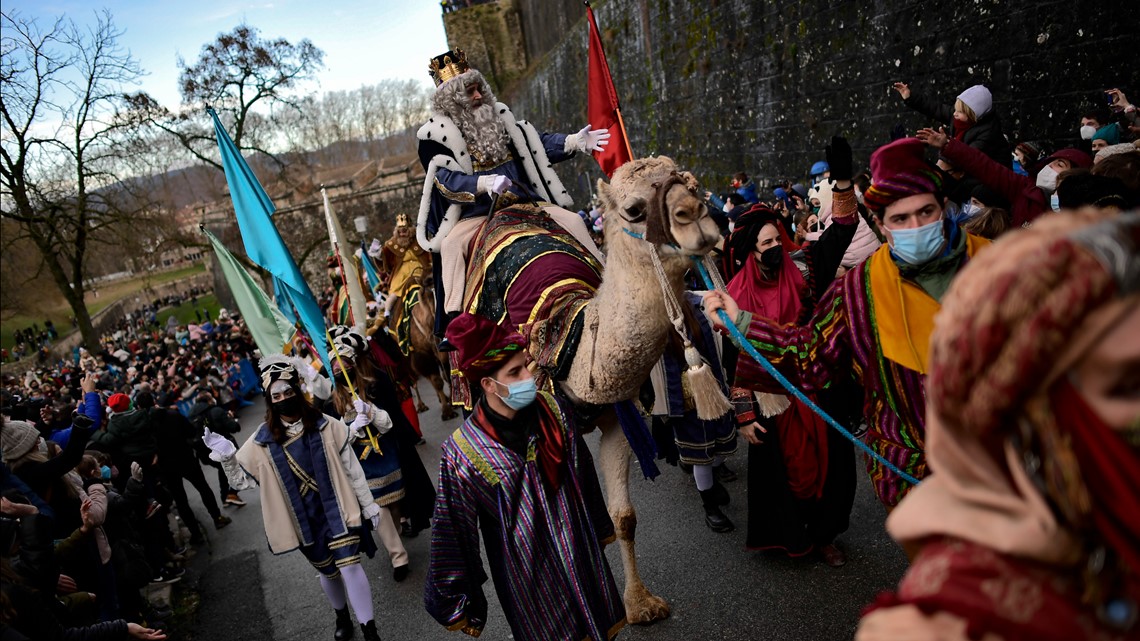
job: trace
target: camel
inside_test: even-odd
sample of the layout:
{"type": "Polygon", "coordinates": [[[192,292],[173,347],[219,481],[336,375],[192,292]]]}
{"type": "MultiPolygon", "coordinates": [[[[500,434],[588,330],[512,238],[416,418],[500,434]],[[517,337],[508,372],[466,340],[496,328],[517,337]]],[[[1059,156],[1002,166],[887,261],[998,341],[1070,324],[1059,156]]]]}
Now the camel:
{"type": "MultiPolygon", "coordinates": [[[[520,238],[494,252],[489,264],[481,251],[474,252],[468,267],[469,276],[464,308],[472,312],[487,304],[487,286],[471,287],[497,266],[523,265],[512,278],[538,279],[543,287],[560,287],[560,300],[572,300],[565,307],[544,307],[556,323],[559,315],[581,314],[580,337],[559,360],[573,359],[556,377],[560,392],[577,405],[604,406],[634,398],[666,348],[669,331],[673,331],[652,253],[657,253],[667,287],[679,300],[684,288],[683,276],[691,264],[690,256],[708,254],[721,236],[698,195],[697,182],[688,172],[680,173],[671,158],[656,157],[632,161],[617,169],[609,184],[599,179],[598,192],[605,214],[606,264],[596,291],[585,285],[566,296],[565,275],[545,268],[541,261],[520,259],[527,250],[526,243],[542,236],[520,238]]],[[[594,424],[601,432],[599,464],[605,484],[607,505],[621,549],[625,580],[623,599],[629,623],[649,623],[669,616],[668,602],[650,592],[639,575],[635,552],[636,514],[629,495],[631,448],[612,409],[604,411],[594,424]]],[[[529,335],[531,355],[551,344],[553,330],[539,323],[516,323],[529,335]]],[[[494,219],[478,234],[474,246],[482,246],[494,219]]],[[[501,299],[490,304],[502,308],[511,290],[507,289],[501,299]]]]}
{"type": "MultiPolygon", "coordinates": [[[[410,316],[409,336],[411,341],[408,355],[413,373],[418,377],[428,378],[435,391],[441,407],[441,420],[446,421],[456,418],[457,414],[450,397],[444,390],[444,376],[450,369],[447,357],[439,352],[437,342],[432,331],[435,314],[434,283],[431,274],[422,274],[415,280],[420,289],[418,300],[403,312],[410,316]]],[[[420,397],[417,389],[417,412],[423,412],[428,409],[420,397]]]]}
{"type": "Polygon", "coordinates": [[[406,331],[407,357],[413,377],[410,385],[417,402],[416,409],[420,414],[430,409],[423,401],[416,383],[421,378],[428,379],[435,391],[441,407],[441,420],[447,421],[457,417],[450,395],[444,391],[444,375],[450,371],[447,358],[439,352],[432,330],[435,312],[434,285],[431,274],[417,269],[411,281],[412,285],[403,297],[395,296],[390,326],[396,331],[403,349],[406,331]],[[414,291],[417,295],[406,304],[406,300],[414,291]],[[406,328],[402,325],[407,317],[406,328]]]}

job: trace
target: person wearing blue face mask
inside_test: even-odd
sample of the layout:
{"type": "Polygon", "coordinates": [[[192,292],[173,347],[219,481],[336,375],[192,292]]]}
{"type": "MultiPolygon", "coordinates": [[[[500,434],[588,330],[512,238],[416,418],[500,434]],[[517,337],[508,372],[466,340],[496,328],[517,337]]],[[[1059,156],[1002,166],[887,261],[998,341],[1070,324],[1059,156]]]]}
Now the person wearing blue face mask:
{"type": "MultiPolygon", "coordinates": [[[[946,218],[942,174],[926,160],[923,142],[916,138],[902,138],[880,148],[871,156],[872,185],[864,192],[864,202],[888,242],[834,283],[816,303],[814,316],[805,325],[782,325],[741,309],[736,299],[722,292],[711,292],[704,300],[705,313],[716,327],[724,325],[716,311],[723,309],[755,348],[795,385],[810,393],[828,388],[837,378],[851,376],[852,365],[863,388],[868,429],[863,438],[869,447],[898,465],[901,470],[920,481],[928,473],[923,446],[925,431],[925,385],[929,340],[942,299],[956,273],[989,241],[966,233],[946,218]]],[[[876,460],[867,460],[867,469],[878,498],[892,509],[914,485],[876,460]]],[[[735,386],[760,392],[772,389],[776,382],[757,362],[742,356],[737,360],[735,386]]]]}
{"type": "MultiPolygon", "coordinates": [[[[482,393],[470,416],[442,446],[437,501],[433,521],[430,565],[424,591],[425,607],[434,619],[447,628],[479,637],[488,620],[488,602],[481,585],[486,579],[480,552],[485,545],[491,577],[513,635],[518,639],[610,639],[625,623],[625,609],[604,553],[603,542],[614,539],[614,526],[606,510],[592,459],[570,416],[570,408],[550,394],[537,391],[527,364],[526,338],[483,317],[464,313],[450,322],[446,334],[457,351],[457,368],[474,394],[482,393]]],[[[506,636],[499,630],[492,637],[506,636]]]]}

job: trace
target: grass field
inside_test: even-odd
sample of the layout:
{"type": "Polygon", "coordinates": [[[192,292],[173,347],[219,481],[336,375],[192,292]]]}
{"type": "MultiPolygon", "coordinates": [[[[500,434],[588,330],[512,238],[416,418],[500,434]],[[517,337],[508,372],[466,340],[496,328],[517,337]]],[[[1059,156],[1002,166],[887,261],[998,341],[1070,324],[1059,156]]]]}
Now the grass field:
{"type": "MultiPolygon", "coordinates": [[[[202,263],[188,267],[157,273],[148,273],[97,286],[98,298],[89,290],[86,297],[88,309],[92,316],[118,300],[143,290],[147,287],[178,281],[204,272],[206,266],[202,263]]],[[[74,331],[70,322],[72,314],[70,307],[56,289],[44,293],[43,300],[28,306],[43,310],[37,313],[19,313],[0,321],[0,346],[9,350],[14,346],[14,334],[16,330],[25,328],[37,323],[42,328],[45,319],[50,319],[62,337],[74,331]]],[[[194,318],[192,309],[189,317],[194,318]]]]}
{"type": "Polygon", "coordinates": [[[157,316],[159,326],[164,327],[172,315],[176,318],[180,324],[198,324],[195,309],[209,311],[210,318],[216,321],[220,307],[217,298],[213,293],[197,298],[196,304],[192,304],[188,301],[177,307],[166,309],[160,312],[157,316]]]}

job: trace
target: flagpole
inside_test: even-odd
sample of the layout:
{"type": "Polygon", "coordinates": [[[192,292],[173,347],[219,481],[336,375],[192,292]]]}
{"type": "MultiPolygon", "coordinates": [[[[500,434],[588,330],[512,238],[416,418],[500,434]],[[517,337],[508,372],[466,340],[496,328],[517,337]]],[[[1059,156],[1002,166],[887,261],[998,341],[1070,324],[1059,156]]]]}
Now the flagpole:
{"type": "Polygon", "coordinates": [[[628,135],[620,107],[614,109],[618,119],[618,123],[626,145],[630,160],[635,158],[632,152],[629,135],[628,135]]]}

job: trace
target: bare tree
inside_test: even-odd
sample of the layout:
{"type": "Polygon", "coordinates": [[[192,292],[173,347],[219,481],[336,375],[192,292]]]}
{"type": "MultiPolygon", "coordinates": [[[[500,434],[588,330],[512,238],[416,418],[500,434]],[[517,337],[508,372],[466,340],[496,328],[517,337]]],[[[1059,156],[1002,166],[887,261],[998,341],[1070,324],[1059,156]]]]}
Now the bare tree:
{"type": "Polygon", "coordinates": [[[284,110],[301,110],[302,99],[294,90],[316,79],[316,72],[323,68],[323,51],[306,38],[294,45],[285,39],[263,39],[256,28],[241,23],[232,32],[219,35],[217,40],[204,46],[196,62],[189,64],[181,58],[177,62],[181,71],[179,82],[183,105],[179,113],[175,114],[146,94],[133,95],[133,107],[171,135],[197,160],[221,169],[212,123],[205,113],[205,107],[212,107],[218,114],[236,146],[241,150],[262,152],[271,158],[275,157],[271,151],[279,142],[273,115],[284,110]]]}
{"type": "Polygon", "coordinates": [[[150,202],[123,179],[133,169],[126,154],[141,130],[139,122],[127,115],[125,89],[144,75],[134,58],[117,42],[122,32],[115,27],[108,11],[98,14],[95,26],[85,30],[63,17],[44,29],[37,21],[11,12],[0,12],[0,127],[0,216],[16,224],[18,237],[5,239],[7,243],[28,240],[34,245],[45,268],[71,308],[86,342],[94,340],[91,320],[84,299],[88,260],[95,243],[115,244],[122,252],[119,235],[112,233],[116,227],[149,219],[150,202]]]}

